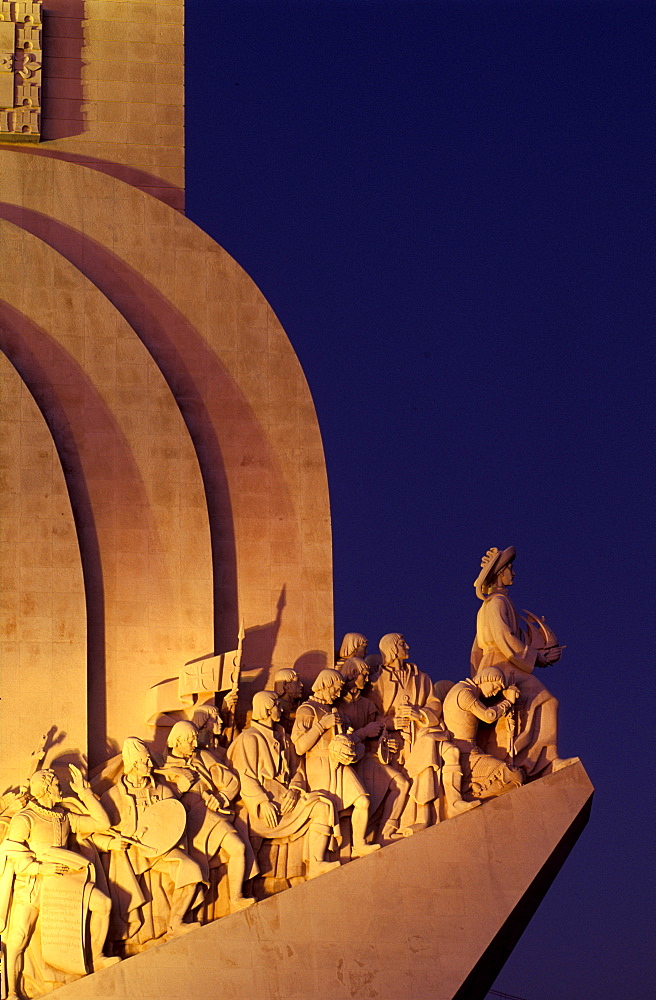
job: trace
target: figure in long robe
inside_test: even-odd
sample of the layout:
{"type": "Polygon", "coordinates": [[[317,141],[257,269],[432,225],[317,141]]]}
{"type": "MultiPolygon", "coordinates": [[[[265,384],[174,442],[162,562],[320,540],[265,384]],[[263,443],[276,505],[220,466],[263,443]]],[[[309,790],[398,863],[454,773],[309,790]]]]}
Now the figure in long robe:
{"type": "Polygon", "coordinates": [[[389,763],[390,754],[393,749],[400,750],[401,746],[386,730],[382,716],[376,704],[362,693],[369,681],[369,666],[362,658],[352,656],[340,663],[338,668],[345,681],[341,697],[337,703],[338,710],[344,715],[353,731],[351,735],[364,745],[364,756],[353,764],[355,771],[370,797],[370,824],[373,818],[381,845],[397,838],[401,816],[406,805],[411,782],[400,770],[389,763]]]}
{"type": "Polygon", "coordinates": [[[407,836],[444,818],[450,818],[480,804],[475,801],[464,801],[461,792],[462,774],[458,750],[451,742],[441,719],[441,702],[435,697],[431,679],[408,660],[409,647],[401,633],[390,633],[380,639],[380,650],[383,662],[377,678],[372,685],[371,698],[377,706],[387,729],[400,746],[400,751],[394,755],[393,761],[411,781],[409,800],[402,818],[400,832],[407,836]],[[439,807],[442,800],[444,804],[444,817],[439,807]]]}
{"type": "Polygon", "coordinates": [[[305,756],[305,771],[309,790],[325,793],[333,801],[338,812],[343,813],[351,807],[352,857],[360,857],[379,849],[379,845],[367,843],[366,838],[369,816],[369,797],[351,765],[362,755],[365,749],[347,736],[348,722],[333,706],[340,694],[344,681],[340,673],[333,669],[325,669],[319,673],[312,687],[312,697],[299,707],[291,737],[297,754],[305,756]]]}
{"type": "Polygon", "coordinates": [[[481,747],[495,756],[521,768],[529,779],[558,770],[577,758],[561,759],[557,750],[558,702],[534,674],[535,667],[546,667],[560,659],[562,649],[553,636],[552,645],[531,643],[531,638],[521,629],[515,609],[507,591],[514,581],[515,548],[511,546],[505,550],[489,549],[482,561],[482,568],[474,584],[477,595],[482,601],[477,618],[477,629],[471,657],[472,677],[485,667],[496,667],[502,672],[506,688],[516,684],[520,693],[515,712],[513,731],[509,730],[507,721],[503,719],[487,732],[481,731],[478,736],[481,747]]]}
{"type": "Polygon", "coordinates": [[[260,873],[265,879],[290,881],[307,876],[312,878],[340,865],[327,859],[326,854],[339,834],[339,821],[333,800],[318,791],[308,791],[302,759],[296,754],[290,738],[280,724],[281,710],[276,692],[262,691],[253,697],[251,725],[241,733],[229,748],[228,757],[239,774],[242,798],[251,842],[258,857],[260,873]]]}

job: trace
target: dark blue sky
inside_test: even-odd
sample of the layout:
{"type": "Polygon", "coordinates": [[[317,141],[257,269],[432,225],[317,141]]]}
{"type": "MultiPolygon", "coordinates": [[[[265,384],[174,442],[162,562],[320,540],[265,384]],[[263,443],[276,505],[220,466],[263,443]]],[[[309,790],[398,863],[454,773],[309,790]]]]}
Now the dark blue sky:
{"type": "Polygon", "coordinates": [[[542,679],[561,700],[561,751],[580,755],[598,789],[590,824],[495,985],[532,1000],[566,1000],[579,995],[601,1000],[648,995],[653,912],[647,917],[654,819],[652,783],[653,625],[653,353],[651,348],[653,221],[653,6],[639,3],[401,3],[191,0],[187,12],[188,214],[234,256],[265,292],[296,349],[314,395],[325,444],[333,510],[336,633],[361,629],[374,641],[387,631],[404,631],[416,662],[436,679],[466,677],[477,603],[472,585],[482,555],[490,545],[518,547],[515,603],[545,615],[568,650],[542,679]]]}

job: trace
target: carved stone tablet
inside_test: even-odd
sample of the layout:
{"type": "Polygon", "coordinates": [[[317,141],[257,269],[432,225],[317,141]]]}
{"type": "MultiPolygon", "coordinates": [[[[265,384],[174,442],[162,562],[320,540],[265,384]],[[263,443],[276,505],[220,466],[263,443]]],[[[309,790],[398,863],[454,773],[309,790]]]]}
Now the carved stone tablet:
{"type": "Polygon", "coordinates": [[[40,138],[41,124],[42,17],[40,0],[0,0],[0,142],[38,142],[40,138]]]}
{"type": "Polygon", "coordinates": [[[44,876],[42,881],[40,916],[42,958],[53,967],[72,974],[85,975],[87,971],[85,959],[85,928],[89,889],[89,869],[86,865],[83,870],[63,875],[44,876]]]}

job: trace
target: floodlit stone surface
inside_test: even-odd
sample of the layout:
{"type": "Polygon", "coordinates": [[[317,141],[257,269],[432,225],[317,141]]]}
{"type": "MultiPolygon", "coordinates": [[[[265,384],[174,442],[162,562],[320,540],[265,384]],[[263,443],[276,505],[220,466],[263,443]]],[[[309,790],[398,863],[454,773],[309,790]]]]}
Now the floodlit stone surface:
{"type": "MultiPolygon", "coordinates": [[[[36,153],[39,157],[58,157],[74,164],[84,164],[134,185],[181,211],[184,207],[184,0],[64,0],[51,0],[46,4],[44,33],[46,60],[41,141],[36,153]]],[[[19,124],[36,128],[36,118],[23,115],[19,124]]],[[[0,132],[0,142],[17,140],[0,132]]],[[[20,2],[11,7],[30,8],[34,5],[20,2]]]]}
{"type": "MultiPolygon", "coordinates": [[[[322,444],[311,395],[297,357],[267,301],[235,261],[195,225],[159,201],[104,174],[53,159],[26,155],[0,147],[0,169],[3,178],[1,216],[39,237],[82,272],[119,311],[158,366],[186,424],[201,472],[213,553],[214,647],[217,652],[234,648],[241,616],[246,626],[243,666],[254,687],[244,690],[245,704],[249,704],[254,689],[265,686],[269,669],[295,665],[301,676],[310,679],[332,660],[332,559],[328,491],[322,444]]],[[[124,386],[125,405],[139,405],[139,386],[124,386]]]]}
{"type": "MultiPolygon", "coordinates": [[[[183,216],[183,0],[49,0],[44,19],[44,116],[39,124],[40,5],[29,0],[0,0],[0,370],[3,480],[0,595],[0,923],[12,997],[38,998],[66,982],[60,997],[231,997],[252,1000],[482,998],[585,822],[592,787],[580,765],[556,757],[554,699],[531,700],[535,725],[522,717],[525,679],[503,672],[556,661],[562,647],[534,615],[523,635],[506,596],[508,622],[478,635],[492,677],[460,682],[441,717],[446,690],[407,661],[408,646],[398,633],[383,637],[372,701],[361,695],[369,676],[364,636],[346,635],[333,670],[331,533],[325,463],[314,407],[299,361],[266,300],[233,259],[183,216]],[[506,756],[544,744],[549,752],[531,770],[542,779],[521,789],[506,756]],[[496,757],[479,753],[480,723],[498,727],[496,757]],[[481,702],[502,691],[505,699],[491,709],[481,702]],[[252,702],[252,725],[238,736],[252,702]],[[93,791],[77,764],[92,773],[93,791]]],[[[512,583],[511,550],[487,552],[476,592],[492,607],[500,594],[486,595],[495,567],[501,589],[512,583]]]]}
{"type": "Polygon", "coordinates": [[[134,1000],[158,1000],[163,994],[172,1000],[187,1000],[191,996],[238,1000],[382,1000],[410,997],[415,1000],[482,1000],[517,939],[584,826],[593,789],[581,764],[575,764],[396,844],[208,926],[58,991],[59,1000],[134,1000]]]}
{"type": "Polygon", "coordinates": [[[87,641],[83,580],[76,531],[64,476],[51,434],[32,394],[5,356],[0,353],[0,603],[2,611],[0,638],[0,759],[2,766],[0,793],[24,782],[30,754],[53,723],[58,727],[57,755],[75,759],[86,751],[87,641]],[[65,686],[59,681],[63,673],[69,681],[65,686]],[[11,706],[11,712],[3,711],[3,706],[11,706]]]}
{"type": "MultiPolygon", "coordinates": [[[[152,357],[111,302],[82,274],[44,242],[7,222],[0,222],[0,240],[4,249],[0,322],[0,347],[38,399],[66,467],[67,487],[78,523],[78,553],[70,569],[73,574],[85,567],[91,751],[96,762],[105,759],[107,738],[120,741],[129,735],[149,735],[144,716],[145,690],[183,662],[212,651],[214,640],[210,536],[201,478],[189,436],[179,411],[152,357]]],[[[10,718],[35,685],[59,683],[65,689],[80,683],[61,656],[37,667],[30,663],[25,649],[32,643],[50,638],[44,621],[41,630],[21,634],[21,697],[9,699],[5,684],[14,671],[12,659],[1,664],[2,716],[10,718]]],[[[68,574],[58,576],[49,601],[55,601],[67,629],[75,628],[80,609],[67,598],[68,574]]],[[[25,765],[35,742],[31,726],[1,765],[25,765]]],[[[40,731],[68,726],[56,703],[39,713],[40,731]]],[[[37,552],[39,523],[27,518],[22,538],[37,552]]],[[[29,511],[33,477],[23,477],[17,502],[29,511]]],[[[35,599],[44,616],[48,605],[44,596],[35,599]]],[[[61,571],[67,567],[61,555],[52,560],[61,571]]],[[[82,722],[87,714],[84,698],[78,706],[82,722]]]]}

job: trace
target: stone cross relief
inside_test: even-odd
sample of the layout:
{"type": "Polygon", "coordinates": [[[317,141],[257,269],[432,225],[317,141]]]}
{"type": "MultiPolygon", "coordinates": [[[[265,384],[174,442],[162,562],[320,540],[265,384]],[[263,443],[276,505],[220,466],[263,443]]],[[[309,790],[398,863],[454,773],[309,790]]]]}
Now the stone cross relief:
{"type": "Polygon", "coordinates": [[[42,20],[41,3],[28,0],[1,0],[0,5],[0,142],[39,142],[41,129],[42,20]]]}

